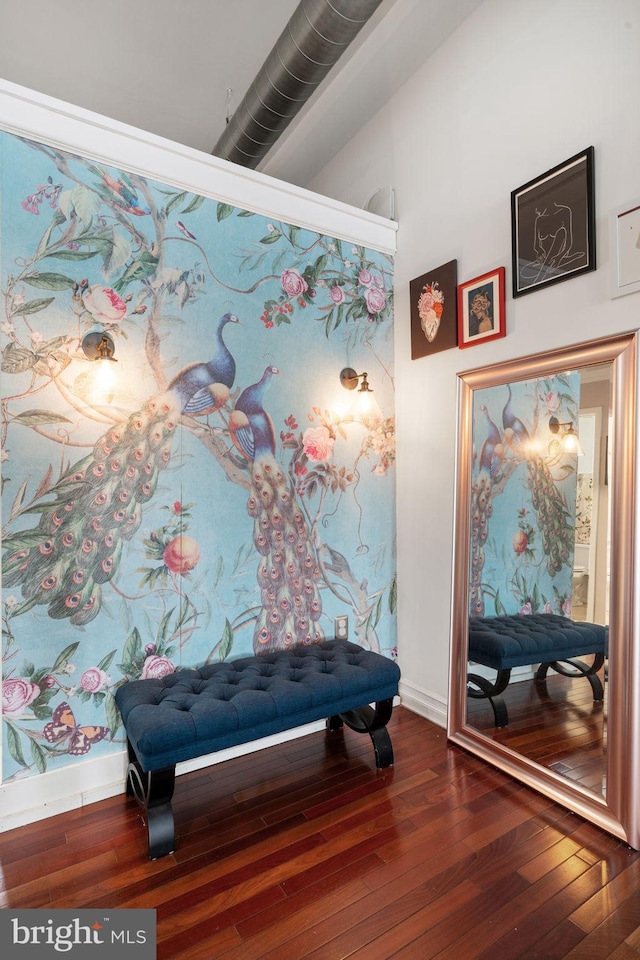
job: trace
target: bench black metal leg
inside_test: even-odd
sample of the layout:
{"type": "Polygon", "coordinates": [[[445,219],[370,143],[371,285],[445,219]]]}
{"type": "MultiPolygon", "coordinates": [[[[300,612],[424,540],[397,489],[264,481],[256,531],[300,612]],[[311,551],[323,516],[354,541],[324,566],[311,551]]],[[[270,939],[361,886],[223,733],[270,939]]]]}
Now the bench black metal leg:
{"type": "Polygon", "coordinates": [[[548,670],[552,669],[557,673],[569,678],[584,677],[589,681],[592,689],[594,702],[601,702],[604,698],[604,692],[601,680],[597,674],[604,664],[604,653],[595,654],[593,663],[590,665],[581,660],[573,658],[562,661],[555,661],[540,664],[536,674],[536,681],[545,681],[548,670]]]}
{"type": "Polygon", "coordinates": [[[500,728],[508,725],[508,713],[506,705],[501,695],[507,687],[510,679],[511,669],[498,670],[496,678],[493,683],[486,678],[472,673],[467,673],[467,696],[476,699],[488,699],[491,705],[494,714],[495,726],[500,728]]]}
{"type": "Polygon", "coordinates": [[[376,703],[374,709],[369,705],[338,715],[327,718],[327,730],[336,730],[341,728],[344,723],[356,732],[369,734],[373,743],[377,769],[383,769],[393,765],[394,760],[392,743],[386,725],[391,717],[393,706],[393,697],[376,703]]]}
{"type": "Polygon", "coordinates": [[[149,859],[154,860],[173,852],[175,848],[175,830],[173,813],[171,804],[175,783],[175,765],[150,772],[143,771],[130,744],[128,742],[129,764],[127,774],[127,795],[133,795],[143,811],[143,817],[147,830],[149,859]]]}

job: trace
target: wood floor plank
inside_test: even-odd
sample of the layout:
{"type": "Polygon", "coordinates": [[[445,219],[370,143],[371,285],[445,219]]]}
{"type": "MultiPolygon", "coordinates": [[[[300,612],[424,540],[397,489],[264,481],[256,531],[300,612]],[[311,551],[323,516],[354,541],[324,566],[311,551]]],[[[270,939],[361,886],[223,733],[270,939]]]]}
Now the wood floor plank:
{"type": "MultiPolygon", "coordinates": [[[[437,726],[402,707],[395,710],[389,726],[396,760],[392,769],[377,771],[369,738],[347,729],[328,737],[323,730],[178,777],[175,794],[176,852],[155,862],[147,860],[146,835],[136,804],[123,795],[0,834],[0,907],[154,907],[157,911],[158,960],[385,960],[565,960],[640,960],[640,853],[455,746],[437,726]]],[[[565,700],[559,686],[527,695],[539,713],[527,728],[524,691],[506,734],[543,756],[565,777],[598,785],[600,759],[590,724],[598,718],[587,685],[569,681],[572,700],[565,700]],[[562,718],[562,705],[570,707],[570,719],[562,718]]]]}

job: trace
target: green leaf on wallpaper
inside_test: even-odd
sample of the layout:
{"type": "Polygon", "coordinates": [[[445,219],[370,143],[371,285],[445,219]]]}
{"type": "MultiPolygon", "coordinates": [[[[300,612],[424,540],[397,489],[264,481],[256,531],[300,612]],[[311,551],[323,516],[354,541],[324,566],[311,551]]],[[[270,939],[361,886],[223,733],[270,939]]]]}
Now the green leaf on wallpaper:
{"type": "Polygon", "coordinates": [[[81,261],[90,259],[97,255],[98,251],[62,250],[61,250],[45,254],[45,258],[55,258],[70,261],[81,261]]]}
{"type": "Polygon", "coordinates": [[[47,763],[46,762],[46,755],[35,739],[31,739],[30,744],[30,749],[32,758],[40,774],[46,772],[47,763]]]}
{"type": "Polygon", "coordinates": [[[158,628],[156,635],[156,640],[158,644],[164,643],[166,641],[169,631],[169,626],[171,618],[175,610],[175,606],[163,616],[158,628]]]}
{"type": "Polygon", "coordinates": [[[112,693],[107,690],[104,706],[107,724],[110,732],[110,739],[113,740],[113,738],[122,723],[120,714],[116,705],[115,699],[112,693]]]}
{"type": "Polygon", "coordinates": [[[21,304],[14,304],[10,314],[13,316],[21,316],[30,315],[45,309],[56,299],[52,297],[50,298],[44,298],[34,299],[21,304]]]}
{"type": "Polygon", "coordinates": [[[239,217],[248,217],[253,216],[256,214],[252,211],[242,209],[238,214],[239,217]]]}
{"type": "Polygon", "coordinates": [[[168,202],[165,208],[165,215],[167,216],[178,206],[179,206],[188,195],[188,191],[184,191],[174,195],[168,202]]]}
{"type": "Polygon", "coordinates": [[[99,213],[102,205],[102,198],[93,190],[91,190],[82,184],[78,184],[72,191],[71,195],[71,199],[76,212],[82,221],[86,223],[99,213]]]}
{"type": "Polygon", "coordinates": [[[293,224],[284,224],[284,229],[290,242],[292,246],[296,246],[298,236],[300,231],[299,227],[293,224]]]}
{"type": "Polygon", "coordinates": [[[21,424],[28,426],[34,426],[43,424],[64,423],[71,423],[72,421],[62,415],[46,410],[36,409],[23,412],[13,417],[11,422],[21,424]]]}
{"type": "Polygon", "coordinates": [[[9,513],[8,522],[15,518],[19,513],[23,503],[28,483],[29,478],[26,478],[22,483],[14,499],[9,513]]]}
{"type": "Polygon", "coordinates": [[[389,590],[388,604],[389,612],[393,614],[395,612],[397,604],[397,579],[395,575],[391,582],[389,590]]]}
{"type": "Polygon", "coordinates": [[[122,233],[114,230],[111,237],[102,246],[101,252],[103,257],[104,271],[107,277],[119,270],[130,258],[132,249],[130,240],[122,233]]]}
{"type": "Polygon", "coordinates": [[[79,646],[79,641],[67,646],[58,656],[51,669],[52,673],[60,671],[69,661],[79,646]]]}
{"type": "Polygon", "coordinates": [[[363,300],[357,299],[352,302],[347,310],[347,315],[346,317],[347,321],[351,319],[358,319],[367,315],[367,310],[363,300]]]}
{"type": "Polygon", "coordinates": [[[219,658],[220,662],[225,661],[232,649],[234,636],[233,629],[230,622],[227,617],[219,646],[219,658]]]}
{"type": "Polygon", "coordinates": [[[38,360],[37,355],[32,351],[11,342],[2,350],[2,359],[1,368],[2,372],[15,374],[24,372],[32,368],[38,360]]]}
{"type": "Polygon", "coordinates": [[[38,246],[34,257],[34,261],[41,259],[47,248],[53,230],[66,221],[66,216],[61,211],[57,210],[54,214],[50,223],[43,235],[38,246]]]}
{"type": "Polygon", "coordinates": [[[142,645],[141,636],[137,627],[135,627],[125,642],[122,657],[124,664],[133,664],[136,660],[142,656],[142,645]]]}
{"type": "Polygon", "coordinates": [[[323,254],[318,257],[313,266],[313,272],[316,280],[321,276],[327,264],[329,259],[327,254],[323,254]]]}
{"type": "Polygon", "coordinates": [[[103,658],[96,664],[97,669],[101,670],[106,672],[111,664],[117,651],[117,648],[115,648],[103,658]]]}
{"type": "Polygon", "coordinates": [[[22,277],[22,281],[32,286],[47,289],[59,290],[72,289],[75,284],[74,280],[62,274],[46,272],[28,274],[22,277]]]}
{"type": "Polygon", "coordinates": [[[196,194],[190,202],[182,209],[181,213],[191,213],[197,210],[201,206],[205,199],[205,195],[196,194]]]}
{"type": "Polygon", "coordinates": [[[224,560],[222,556],[219,556],[214,568],[213,577],[213,585],[214,587],[218,585],[224,573],[224,560]]]}
{"type": "Polygon", "coordinates": [[[219,222],[228,217],[232,214],[235,208],[231,205],[220,201],[217,205],[216,217],[219,222]]]}
{"type": "Polygon", "coordinates": [[[42,531],[37,529],[36,530],[22,531],[3,537],[3,550],[11,549],[12,552],[24,549],[28,549],[41,543],[43,538],[42,531]]]}
{"type": "Polygon", "coordinates": [[[9,752],[13,759],[22,767],[26,767],[27,765],[23,753],[19,737],[13,727],[9,724],[7,724],[7,744],[9,752]]]}
{"type": "Polygon", "coordinates": [[[263,244],[272,244],[278,241],[282,236],[282,232],[275,230],[269,233],[262,238],[258,241],[263,244]]]}

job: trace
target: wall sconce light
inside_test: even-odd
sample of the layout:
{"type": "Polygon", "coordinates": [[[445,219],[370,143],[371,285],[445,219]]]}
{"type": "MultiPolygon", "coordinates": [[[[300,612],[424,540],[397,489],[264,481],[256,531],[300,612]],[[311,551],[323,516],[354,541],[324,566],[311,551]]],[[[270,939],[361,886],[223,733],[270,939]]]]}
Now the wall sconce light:
{"type": "Polygon", "coordinates": [[[85,356],[92,361],[99,361],[98,368],[95,372],[91,389],[91,402],[98,404],[111,403],[114,396],[116,384],[115,369],[112,364],[117,363],[114,353],[115,347],[112,337],[104,331],[91,331],[84,336],[81,345],[85,356]]]}
{"type": "Polygon", "coordinates": [[[342,386],[349,391],[356,391],[356,401],[353,411],[354,419],[367,418],[382,418],[382,414],[375,398],[374,393],[368,382],[368,372],[358,374],[353,368],[347,367],[340,372],[340,381],[342,386]]]}
{"type": "Polygon", "coordinates": [[[365,372],[361,374],[357,374],[353,368],[347,367],[342,370],[340,374],[340,382],[345,389],[352,390],[357,388],[359,393],[373,392],[368,383],[368,374],[365,372]],[[363,380],[359,387],[358,386],[359,380],[363,380]]]}
{"type": "Polygon", "coordinates": [[[563,453],[579,456],[583,456],[584,452],[580,444],[578,436],[575,431],[572,422],[561,423],[554,415],[549,419],[549,430],[554,436],[549,445],[550,452],[556,453],[560,448],[563,453]]]}

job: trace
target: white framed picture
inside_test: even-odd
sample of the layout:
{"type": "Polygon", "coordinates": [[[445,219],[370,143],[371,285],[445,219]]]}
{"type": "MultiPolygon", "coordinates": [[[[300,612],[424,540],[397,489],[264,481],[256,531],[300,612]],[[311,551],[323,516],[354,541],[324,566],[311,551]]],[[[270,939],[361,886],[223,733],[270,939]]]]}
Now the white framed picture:
{"type": "Polygon", "coordinates": [[[612,297],[617,297],[635,292],[640,291],[640,198],[626,204],[618,209],[611,215],[612,283],[612,297]]]}

